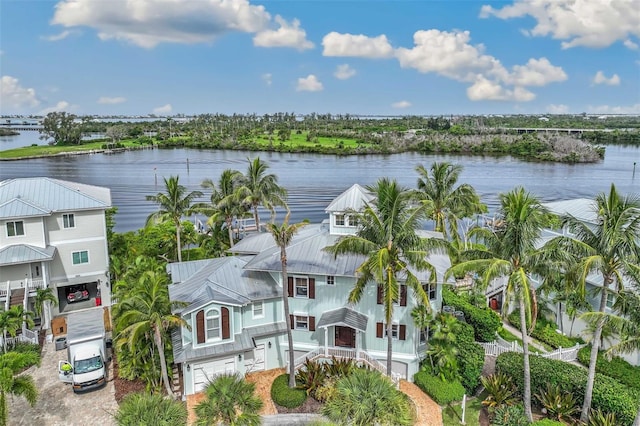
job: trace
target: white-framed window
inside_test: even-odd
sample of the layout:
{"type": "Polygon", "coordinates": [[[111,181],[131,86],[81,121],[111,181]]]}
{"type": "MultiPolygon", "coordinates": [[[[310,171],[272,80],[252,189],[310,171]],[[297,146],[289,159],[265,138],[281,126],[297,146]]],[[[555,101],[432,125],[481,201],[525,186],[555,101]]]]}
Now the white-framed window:
{"type": "Polygon", "coordinates": [[[615,294],[611,293],[607,293],[606,307],[610,309],[612,309],[616,299],[615,294]]]}
{"type": "Polygon", "coordinates": [[[326,279],[326,284],[329,285],[335,285],[335,276],[327,276],[326,279]]]}
{"type": "Polygon", "coordinates": [[[335,225],[338,226],[345,226],[345,215],[339,214],[337,215],[335,215],[335,225]]]}
{"type": "Polygon", "coordinates": [[[351,216],[347,216],[347,218],[348,226],[352,227],[356,227],[358,225],[358,221],[357,216],[353,215],[349,215],[351,216]]]}
{"type": "Polygon", "coordinates": [[[431,300],[435,300],[437,296],[437,284],[423,284],[423,289],[427,295],[430,301],[431,300]]]}
{"type": "Polygon", "coordinates": [[[10,221],[6,223],[7,235],[9,237],[21,236],[25,235],[24,226],[24,222],[22,221],[10,221]]]}
{"type": "Polygon", "coordinates": [[[83,251],[72,252],[72,261],[73,265],[76,265],[89,263],[89,258],[88,251],[85,250],[83,251]]]}
{"type": "Polygon", "coordinates": [[[75,228],[75,217],[73,213],[68,213],[70,214],[63,214],[63,228],[67,229],[71,228],[75,228]]]}
{"type": "Polygon", "coordinates": [[[206,341],[212,341],[219,340],[221,337],[221,321],[220,312],[216,309],[211,309],[206,312],[205,319],[205,323],[206,341]]]}
{"type": "Polygon", "coordinates": [[[255,301],[257,302],[253,302],[252,307],[253,319],[259,318],[263,318],[264,316],[264,305],[263,301],[255,301]]]}
{"type": "MultiPolygon", "coordinates": [[[[399,337],[399,324],[397,323],[393,323],[391,328],[392,338],[392,339],[397,340],[399,337]]],[[[386,326],[385,328],[385,337],[388,336],[386,326]]]]}
{"type": "Polygon", "coordinates": [[[304,315],[294,315],[294,329],[299,330],[308,330],[309,328],[309,317],[304,315]]]}
{"type": "Polygon", "coordinates": [[[309,292],[309,283],[307,277],[294,277],[294,296],[297,298],[308,298],[309,292]]]}

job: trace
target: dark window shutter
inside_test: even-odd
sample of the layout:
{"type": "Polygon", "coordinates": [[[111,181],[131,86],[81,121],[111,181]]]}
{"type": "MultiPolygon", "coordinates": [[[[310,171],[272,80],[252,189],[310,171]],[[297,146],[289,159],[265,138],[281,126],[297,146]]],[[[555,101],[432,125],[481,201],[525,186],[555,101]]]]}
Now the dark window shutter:
{"type": "Polygon", "coordinates": [[[380,285],[378,285],[377,288],[377,304],[382,304],[383,302],[383,287],[380,285]]]}
{"type": "Polygon", "coordinates": [[[400,288],[400,306],[407,306],[407,286],[405,285],[401,285],[400,288]]]}
{"type": "Polygon", "coordinates": [[[406,340],[406,325],[402,324],[400,324],[399,327],[399,340],[406,340]]]}
{"type": "Polygon", "coordinates": [[[314,316],[310,316],[308,317],[309,325],[309,331],[315,331],[315,318],[314,316]]]}
{"type": "Polygon", "coordinates": [[[229,316],[229,312],[228,308],[222,307],[221,309],[222,331],[222,339],[229,339],[230,337],[230,329],[229,316]]]}
{"type": "Polygon", "coordinates": [[[293,329],[295,328],[294,316],[293,315],[289,315],[290,323],[290,328],[293,329]]]}
{"type": "Polygon", "coordinates": [[[196,329],[197,343],[204,343],[205,341],[205,329],[204,310],[201,310],[197,312],[196,317],[196,329]]]}
{"type": "Polygon", "coordinates": [[[294,291],[294,281],[293,277],[288,277],[288,297],[293,297],[294,291]]]}
{"type": "Polygon", "coordinates": [[[309,299],[315,299],[315,279],[310,277],[308,281],[309,287],[308,295],[309,299]]]}
{"type": "Polygon", "coordinates": [[[376,337],[378,338],[382,338],[383,336],[383,323],[379,322],[377,322],[376,325],[376,337]]]}

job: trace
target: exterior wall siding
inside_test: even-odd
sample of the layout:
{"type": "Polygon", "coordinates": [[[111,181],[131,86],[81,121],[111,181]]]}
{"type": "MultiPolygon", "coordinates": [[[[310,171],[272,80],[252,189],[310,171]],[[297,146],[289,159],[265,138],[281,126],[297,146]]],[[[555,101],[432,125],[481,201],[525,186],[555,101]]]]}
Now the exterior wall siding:
{"type": "Polygon", "coordinates": [[[39,217],[32,217],[30,218],[22,218],[0,221],[0,247],[4,247],[17,244],[27,244],[39,247],[46,247],[45,234],[43,226],[43,218],[39,217]],[[14,222],[17,221],[23,221],[24,235],[8,237],[7,222],[14,222]]]}

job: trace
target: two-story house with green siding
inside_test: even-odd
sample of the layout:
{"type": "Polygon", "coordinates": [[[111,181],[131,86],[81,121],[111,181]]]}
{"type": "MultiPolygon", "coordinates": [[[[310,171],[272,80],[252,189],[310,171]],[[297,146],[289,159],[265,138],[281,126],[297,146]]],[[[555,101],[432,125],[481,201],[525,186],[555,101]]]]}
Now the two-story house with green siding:
{"type": "MultiPolygon", "coordinates": [[[[202,389],[203,379],[213,377],[217,372],[234,371],[242,373],[252,370],[287,366],[287,351],[286,326],[292,329],[296,367],[307,358],[338,356],[355,358],[385,372],[387,342],[381,293],[374,283],[369,286],[358,304],[348,304],[348,296],[356,281],[356,270],[364,260],[363,256],[343,255],[336,257],[324,250],[342,236],[356,232],[357,226],[347,212],[361,209],[373,197],[357,183],[335,199],[326,209],[329,217],[320,224],[313,224],[302,228],[287,248],[288,282],[282,283],[280,252],[269,232],[248,235],[231,249],[235,256],[211,260],[169,265],[173,283],[170,287],[171,300],[188,302],[190,306],[179,311],[191,326],[191,331],[184,327],[173,335],[175,362],[181,363],[184,380],[184,393],[188,395],[202,389]],[[286,292],[290,309],[290,317],[285,319],[281,301],[282,291],[286,292]],[[264,315],[255,319],[256,303],[260,303],[258,309],[264,315]],[[230,330],[224,334],[226,315],[230,330]],[[211,278],[212,274],[216,276],[215,286],[211,278]],[[226,269],[227,273],[216,271],[226,269]]],[[[403,285],[393,317],[393,371],[395,376],[411,380],[424,356],[426,347],[419,330],[413,324],[410,311],[417,305],[411,293],[403,285]]],[[[429,284],[427,273],[415,272],[424,284],[434,311],[440,310],[443,274],[449,266],[449,257],[443,254],[434,254],[428,258],[438,271],[438,283],[429,284]]],[[[425,237],[438,237],[438,234],[423,231],[425,237]]]]}

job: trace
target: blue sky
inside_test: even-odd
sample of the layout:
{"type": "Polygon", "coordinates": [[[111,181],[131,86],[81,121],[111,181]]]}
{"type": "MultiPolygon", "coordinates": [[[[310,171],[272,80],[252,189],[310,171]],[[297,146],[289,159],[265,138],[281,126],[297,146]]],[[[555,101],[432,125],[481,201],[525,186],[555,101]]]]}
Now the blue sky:
{"type": "Polygon", "coordinates": [[[603,114],[640,114],[640,7],[631,0],[598,0],[414,1],[284,0],[280,1],[214,0],[78,0],[50,1],[0,0],[0,114],[44,114],[58,109],[79,114],[131,114],[270,113],[274,112],[376,114],[383,115],[588,113],[603,114]]]}

